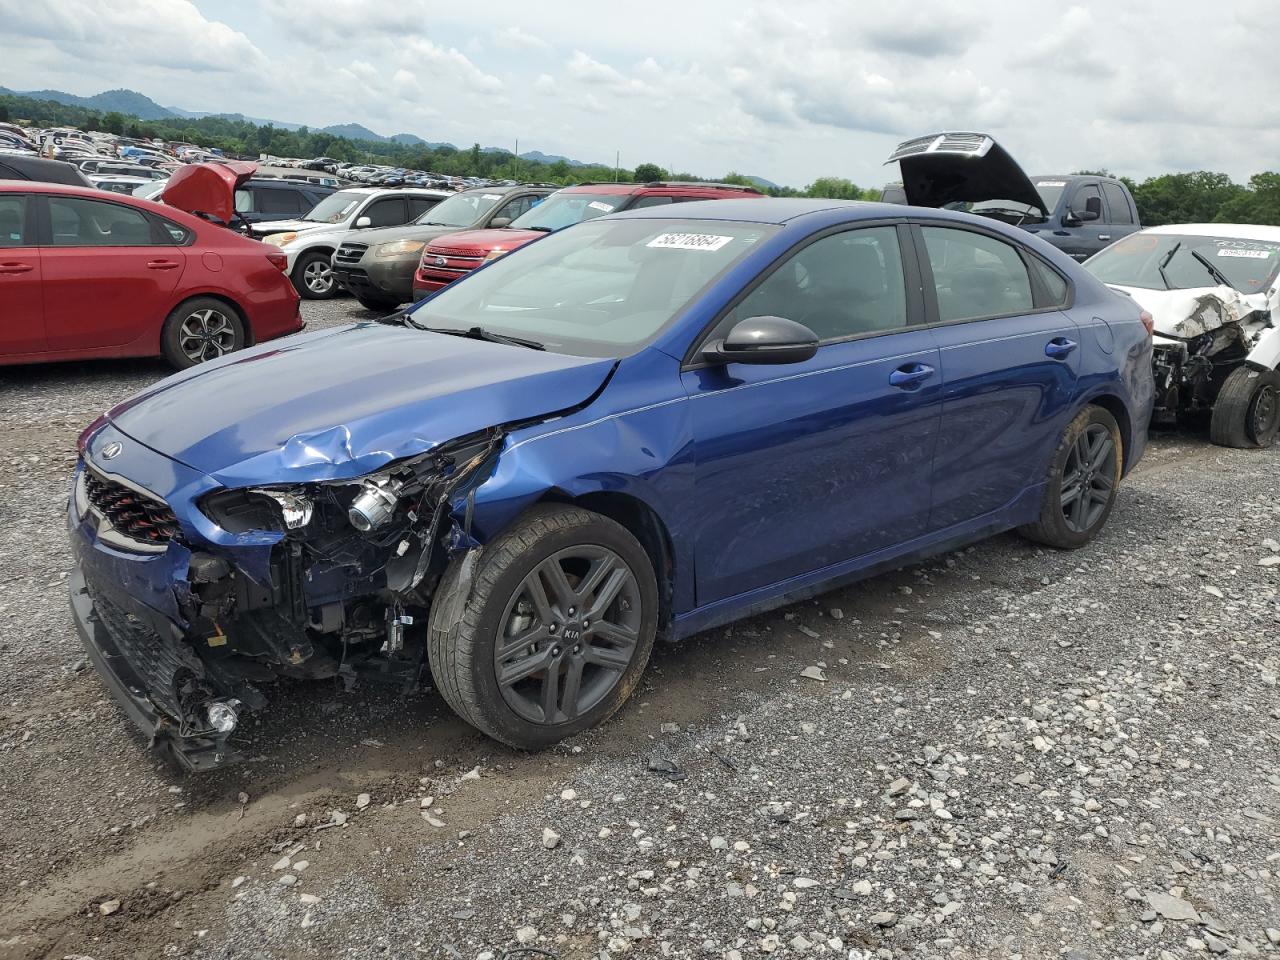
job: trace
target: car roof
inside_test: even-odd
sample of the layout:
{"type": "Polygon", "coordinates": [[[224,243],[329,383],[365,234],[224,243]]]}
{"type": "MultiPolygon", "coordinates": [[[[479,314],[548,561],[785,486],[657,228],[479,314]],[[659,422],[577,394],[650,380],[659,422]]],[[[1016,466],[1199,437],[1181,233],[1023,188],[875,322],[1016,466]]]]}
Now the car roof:
{"type": "Polygon", "coordinates": [[[1280,242],[1280,227],[1263,225],[1210,223],[1212,224],[1170,224],[1146,228],[1140,233],[1157,234],[1198,235],[1212,237],[1280,242]]]}
{"type": "Polygon", "coordinates": [[[421,195],[444,198],[453,195],[455,191],[449,191],[432,188],[404,187],[343,187],[340,192],[358,193],[363,195],[402,194],[421,195]]]}
{"type": "MultiPolygon", "coordinates": [[[[610,215],[611,217],[742,221],[782,225],[798,217],[833,209],[847,209],[853,219],[872,219],[880,217],[904,217],[903,205],[875,202],[801,198],[757,198],[692,201],[673,206],[645,207],[610,215]]],[[[929,210],[930,215],[938,211],[929,210]]]]}

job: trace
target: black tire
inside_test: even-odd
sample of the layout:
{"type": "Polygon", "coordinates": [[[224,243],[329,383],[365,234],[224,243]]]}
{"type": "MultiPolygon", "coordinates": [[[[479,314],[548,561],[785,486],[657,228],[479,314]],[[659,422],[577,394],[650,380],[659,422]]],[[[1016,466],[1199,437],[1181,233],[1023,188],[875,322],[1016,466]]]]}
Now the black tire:
{"type": "Polygon", "coordinates": [[[326,300],[335,297],[340,287],[331,267],[331,253],[326,251],[310,251],[299,256],[291,275],[291,279],[301,298],[311,300],[326,300]]]}
{"type": "Polygon", "coordinates": [[[244,324],[237,310],[224,301],[209,297],[197,297],[183,302],[170,313],[162,329],[161,340],[162,355],[171,365],[180,370],[243,348],[247,342],[244,324]]]}
{"type": "Polygon", "coordinates": [[[1019,533],[1028,539],[1062,549],[1076,549],[1090,542],[1107,522],[1117,497],[1123,464],[1123,444],[1118,424],[1110,413],[1101,407],[1091,405],[1084,408],[1068,425],[1052,458],[1040,515],[1036,522],[1019,528],[1019,533]]]}
{"type": "Polygon", "coordinates": [[[383,312],[389,312],[394,310],[400,305],[398,301],[388,299],[365,296],[355,293],[355,297],[363,308],[370,311],[383,312]]]}
{"type": "Polygon", "coordinates": [[[603,722],[626,702],[647,664],[657,630],[658,602],[656,576],[646,551],[626,529],[609,518],[575,507],[545,504],[532,509],[468,563],[466,557],[450,564],[433,599],[429,628],[428,653],[432,677],[445,700],[460,717],[490,737],[520,749],[541,749],[603,722]],[[587,566],[577,583],[564,582],[573,590],[584,589],[601,576],[605,588],[619,578],[622,583],[606,601],[595,629],[576,630],[588,622],[561,619],[567,608],[554,600],[554,588],[544,591],[542,605],[533,603],[525,585],[551,564],[565,574],[562,556],[577,550],[597,553],[602,567],[587,566]],[[610,633],[623,628],[636,636],[620,651],[609,649],[615,638],[595,634],[603,625],[610,633]],[[516,679],[499,683],[499,662],[510,678],[538,662],[545,666],[516,679]],[[576,668],[573,709],[584,706],[574,717],[568,713],[569,674],[576,668]],[[590,659],[607,652],[615,659],[607,667],[590,659]],[[619,562],[612,571],[603,563],[607,554],[619,562]],[[540,720],[534,712],[533,699],[542,700],[540,720]],[[545,709],[548,689],[552,706],[549,723],[545,709]],[[630,621],[624,628],[616,623],[619,616],[630,621]],[[505,637],[505,650],[500,658],[498,644],[505,637]],[[539,616],[538,606],[546,607],[549,616],[539,616]],[[508,631],[518,629],[514,642],[508,631]]]}
{"type": "Polygon", "coordinates": [[[1274,371],[1242,366],[1231,372],[1223,384],[1215,401],[1210,422],[1210,440],[1217,445],[1236,448],[1270,447],[1275,443],[1280,430],[1280,375],[1274,371]]]}

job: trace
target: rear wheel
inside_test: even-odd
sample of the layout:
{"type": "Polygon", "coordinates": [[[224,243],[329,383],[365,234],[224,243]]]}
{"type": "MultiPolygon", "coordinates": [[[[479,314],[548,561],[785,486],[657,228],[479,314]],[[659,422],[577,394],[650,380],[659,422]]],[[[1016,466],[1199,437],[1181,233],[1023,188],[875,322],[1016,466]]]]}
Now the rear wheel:
{"type": "Polygon", "coordinates": [[[399,302],[389,299],[371,297],[366,295],[356,294],[355,297],[362,307],[368,310],[378,312],[388,312],[394,310],[399,306],[399,302]]]}
{"type": "Polygon", "coordinates": [[[1114,417],[1103,408],[1090,405],[1080,412],[1067,427],[1052,460],[1039,520],[1018,529],[1020,533],[1030,539],[1063,549],[1075,549],[1088,543],[1105,525],[1117,497],[1123,461],[1122,437],[1114,417]]]}
{"type": "Polygon", "coordinates": [[[1215,401],[1210,422],[1210,439],[1214,444],[1237,448],[1268,447],[1274,444],[1280,431],[1280,375],[1274,371],[1242,366],[1233,371],[1226,379],[1215,401]]]}
{"type": "Polygon", "coordinates": [[[236,310],[223,301],[207,297],[198,297],[182,303],[169,315],[162,330],[161,343],[162,354],[171,365],[178,369],[185,369],[205,361],[214,359],[244,347],[246,342],[244,325],[236,310]]]}
{"type": "Polygon", "coordinates": [[[435,683],[450,706],[465,720],[493,738],[518,748],[537,750],[602,722],[624,704],[645,668],[657,630],[657,580],[645,550],[625,528],[608,518],[574,507],[556,505],[535,508],[480,553],[469,572],[465,560],[451,564],[433,600],[429,636],[429,663],[435,683]]]}
{"type": "Polygon", "coordinates": [[[306,299],[317,300],[329,299],[335,296],[337,291],[337,283],[331,268],[331,254],[323,251],[313,251],[301,255],[296,262],[291,278],[300,296],[306,299]]]}

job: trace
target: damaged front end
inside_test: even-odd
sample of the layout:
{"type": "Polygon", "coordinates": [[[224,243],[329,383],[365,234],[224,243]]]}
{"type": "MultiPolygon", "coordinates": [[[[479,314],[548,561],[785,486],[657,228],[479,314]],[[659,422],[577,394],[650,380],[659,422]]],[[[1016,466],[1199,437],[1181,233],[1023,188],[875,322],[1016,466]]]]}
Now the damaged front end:
{"type": "MultiPolygon", "coordinates": [[[[1227,377],[1249,357],[1263,332],[1271,326],[1269,313],[1257,311],[1237,292],[1225,287],[1211,290],[1185,291],[1173,302],[1162,301],[1149,307],[1155,316],[1155,333],[1153,339],[1153,369],[1156,395],[1153,424],[1173,426],[1183,417],[1209,413],[1227,377]]],[[[1125,290],[1138,299],[1142,292],[1125,290]]]]}
{"type": "Polygon", "coordinates": [[[468,494],[492,472],[505,432],[496,427],[389,464],[371,474],[352,479],[205,491],[194,504],[214,535],[194,537],[160,498],[112,473],[86,454],[77,472],[69,515],[78,565],[72,583],[72,610],[93,662],[133,721],[189,770],[210,769],[238,759],[232,739],[244,715],[265,707],[264,685],[282,678],[309,679],[339,678],[349,687],[361,674],[412,686],[424,664],[427,617],[436,586],[451,557],[475,545],[469,534],[468,494]]]}

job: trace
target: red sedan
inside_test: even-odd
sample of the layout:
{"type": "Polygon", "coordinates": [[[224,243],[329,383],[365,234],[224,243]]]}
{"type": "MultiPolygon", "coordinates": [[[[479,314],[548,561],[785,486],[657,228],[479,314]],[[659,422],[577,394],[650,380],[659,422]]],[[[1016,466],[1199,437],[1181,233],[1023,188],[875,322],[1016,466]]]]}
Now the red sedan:
{"type": "Polygon", "coordinates": [[[277,249],[172,206],[86,188],[26,181],[0,181],[0,364],[106,357],[160,356],[182,369],[252,344],[300,331],[299,298],[285,272],[286,256],[277,249]]]}

